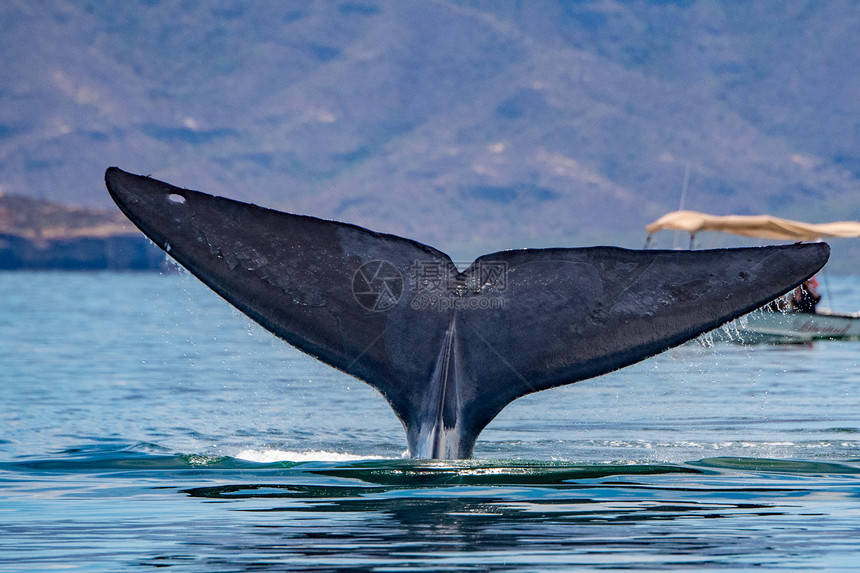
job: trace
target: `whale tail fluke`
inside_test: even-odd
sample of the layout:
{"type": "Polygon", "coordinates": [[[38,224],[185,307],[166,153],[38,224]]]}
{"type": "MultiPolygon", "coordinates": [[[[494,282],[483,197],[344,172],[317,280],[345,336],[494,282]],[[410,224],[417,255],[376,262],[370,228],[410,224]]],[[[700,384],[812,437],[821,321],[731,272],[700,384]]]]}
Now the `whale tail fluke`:
{"type": "Polygon", "coordinates": [[[820,269],[830,254],[825,243],[772,247],[694,251],[630,250],[612,247],[534,249],[504,251],[482,256],[461,273],[446,254],[421,243],[348,224],[280,212],[175,186],[110,167],[105,176],[108,192],[131,221],[186,269],[251,318],[298,349],[373,386],[385,397],[405,427],[410,454],[417,457],[469,458],[478,434],[508,403],[523,395],[608,373],[682,343],[758,307],[795,287],[820,269]]]}

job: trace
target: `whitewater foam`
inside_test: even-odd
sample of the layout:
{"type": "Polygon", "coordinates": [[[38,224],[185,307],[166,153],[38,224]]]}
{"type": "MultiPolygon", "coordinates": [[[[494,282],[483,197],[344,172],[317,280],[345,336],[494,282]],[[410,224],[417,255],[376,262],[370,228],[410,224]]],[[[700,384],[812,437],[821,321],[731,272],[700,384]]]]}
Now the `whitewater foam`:
{"type": "Polygon", "coordinates": [[[261,463],[294,462],[333,461],[356,461],[382,459],[378,456],[367,456],[344,453],[325,451],[306,451],[302,452],[294,451],[286,451],[270,449],[264,450],[247,449],[237,453],[234,457],[241,460],[261,463]]]}

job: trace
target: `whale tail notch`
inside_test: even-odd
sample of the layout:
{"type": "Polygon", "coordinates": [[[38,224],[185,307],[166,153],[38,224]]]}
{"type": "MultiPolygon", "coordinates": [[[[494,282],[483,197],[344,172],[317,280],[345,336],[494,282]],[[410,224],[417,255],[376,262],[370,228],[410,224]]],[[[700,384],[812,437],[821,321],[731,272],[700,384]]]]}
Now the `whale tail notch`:
{"type": "Polygon", "coordinates": [[[624,367],[680,344],[756,308],[795,287],[821,269],[830,254],[825,243],[770,247],[692,251],[630,250],[612,247],[531,249],[505,251],[482,256],[461,273],[446,254],[414,241],[348,224],[282,212],[186,189],[111,167],[105,174],[107,188],[122,212],[156,244],[218,294],[267,329],[304,352],[373,386],[385,397],[404,426],[411,456],[433,458],[469,458],[479,433],[508,403],[526,394],[590,378],[624,367]]]}

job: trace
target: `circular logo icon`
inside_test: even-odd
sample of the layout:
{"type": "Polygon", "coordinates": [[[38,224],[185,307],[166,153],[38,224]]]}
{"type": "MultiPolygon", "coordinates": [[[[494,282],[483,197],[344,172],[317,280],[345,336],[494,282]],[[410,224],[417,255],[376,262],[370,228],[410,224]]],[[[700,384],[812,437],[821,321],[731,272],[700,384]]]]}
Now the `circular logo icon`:
{"type": "Polygon", "coordinates": [[[395,306],[400,299],[403,291],[403,277],[398,268],[386,261],[374,260],[364,264],[355,272],[352,282],[352,290],[355,300],[364,308],[371,311],[385,311],[395,306]]]}

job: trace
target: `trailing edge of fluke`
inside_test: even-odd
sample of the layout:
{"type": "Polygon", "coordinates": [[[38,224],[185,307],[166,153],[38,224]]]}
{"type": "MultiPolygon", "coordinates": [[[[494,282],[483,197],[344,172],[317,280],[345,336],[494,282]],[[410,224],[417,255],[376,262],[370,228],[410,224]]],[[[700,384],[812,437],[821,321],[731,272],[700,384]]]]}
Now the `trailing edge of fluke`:
{"type": "Polygon", "coordinates": [[[481,431],[508,403],[523,395],[594,377],[634,363],[682,343],[758,307],[795,287],[820,269],[830,254],[825,243],[770,247],[692,251],[631,250],[609,247],[509,250],[482,256],[460,273],[446,254],[414,241],[344,223],[286,213],[186,189],[110,167],[105,174],[107,188],[119,207],[153,242],[230,303],[286,342],[378,389],[405,427],[410,455],[423,458],[468,458],[481,431]]]}

